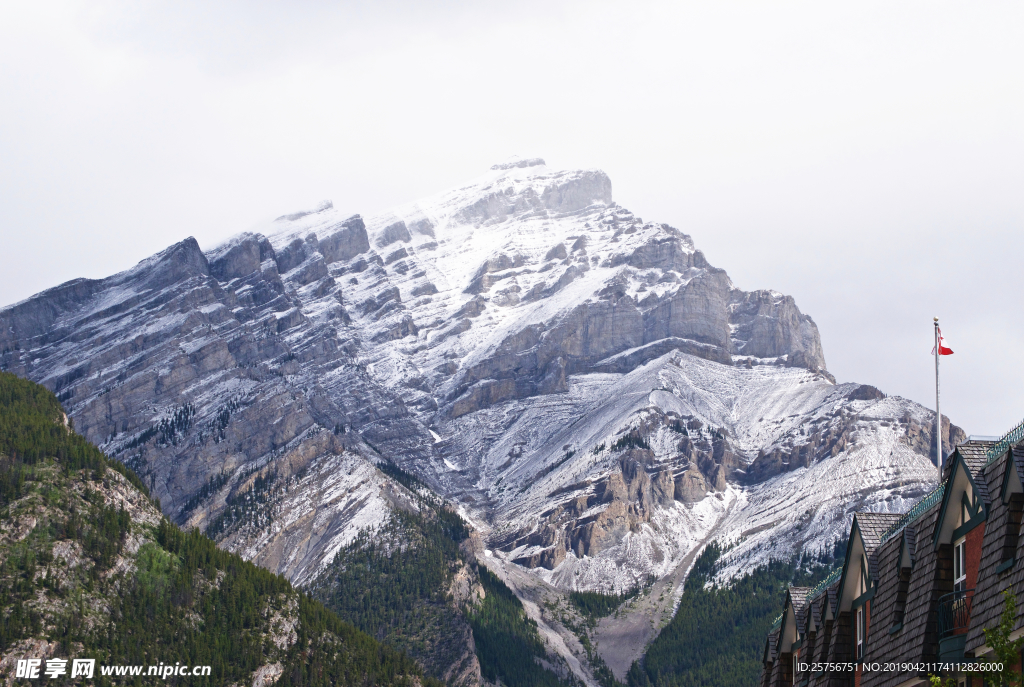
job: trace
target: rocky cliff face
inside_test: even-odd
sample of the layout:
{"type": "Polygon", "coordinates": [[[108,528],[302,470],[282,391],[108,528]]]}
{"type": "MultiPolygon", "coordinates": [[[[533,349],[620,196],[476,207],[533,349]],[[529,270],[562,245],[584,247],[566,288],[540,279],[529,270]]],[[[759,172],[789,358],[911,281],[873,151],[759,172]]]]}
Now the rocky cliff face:
{"type": "MultiPolygon", "coordinates": [[[[553,171],[530,159],[498,167],[461,188],[366,219],[323,206],[279,218],[267,235],[247,233],[205,253],[190,238],[110,279],[71,281],[0,311],[0,368],[40,381],[58,393],[82,433],[144,476],[172,519],[206,528],[227,546],[299,582],[312,578],[361,527],[370,526],[391,509],[409,507],[375,464],[386,457],[459,504],[498,556],[526,567],[560,587],[620,590],[669,571],[722,522],[742,533],[759,523],[732,555],[759,555],[753,546],[774,532],[789,531],[781,546],[825,543],[849,504],[869,488],[876,494],[916,493],[928,485],[927,411],[905,400],[857,397],[859,385],[836,385],[827,370],[816,326],[789,297],[772,291],[741,292],[678,229],[639,218],[613,202],[611,182],[601,171],[553,171]],[[790,504],[786,477],[864,459],[854,448],[872,447],[879,470],[870,486],[855,474],[825,496],[808,492],[790,504]],[[831,524],[815,533],[786,529],[797,514],[824,509],[831,524]],[[784,500],[792,512],[765,519],[784,500]]],[[[878,508],[900,505],[880,497],[878,508]]]]}

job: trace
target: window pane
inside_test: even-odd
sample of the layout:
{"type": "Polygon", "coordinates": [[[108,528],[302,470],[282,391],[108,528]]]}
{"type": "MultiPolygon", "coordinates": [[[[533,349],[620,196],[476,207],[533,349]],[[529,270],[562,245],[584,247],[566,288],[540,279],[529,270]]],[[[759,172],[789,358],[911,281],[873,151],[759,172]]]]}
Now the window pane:
{"type": "Polygon", "coordinates": [[[966,573],[965,564],[965,542],[960,542],[955,546],[954,553],[954,581],[958,581],[964,578],[966,573]]]}

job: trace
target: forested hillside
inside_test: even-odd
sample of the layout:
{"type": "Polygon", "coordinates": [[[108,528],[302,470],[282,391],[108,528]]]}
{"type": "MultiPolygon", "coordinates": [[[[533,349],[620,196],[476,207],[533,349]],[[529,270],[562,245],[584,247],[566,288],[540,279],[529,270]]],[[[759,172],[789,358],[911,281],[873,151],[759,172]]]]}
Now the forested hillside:
{"type": "MultiPolygon", "coordinates": [[[[436,684],[412,660],[353,627],[278,576],[223,551],[199,532],[183,532],[164,518],[140,481],[123,466],[108,461],[99,450],[74,433],[56,397],[41,386],[0,372],[0,661],[5,673],[20,658],[95,658],[98,664],[156,665],[161,664],[210,665],[209,677],[166,678],[168,684],[187,681],[189,685],[247,683],[290,685],[351,685],[436,684]]],[[[95,684],[110,684],[97,671],[95,684]]]]}
{"type": "Polygon", "coordinates": [[[773,561],[731,581],[727,587],[707,583],[713,579],[721,549],[713,541],[697,559],[687,579],[685,590],[676,614],[648,649],[642,662],[633,663],[628,676],[629,687],[755,687],[760,673],[765,637],[784,602],[788,585],[812,586],[827,576],[834,566],[842,562],[846,550],[839,546],[824,554],[801,561],[773,561]]]}
{"type": "Polygon", "coordinates": [[[470,535],[463,520],[413,476],[386,462],[378,467],[417,495],[419,512],[396,511],[384,525],[365,531],[338,554],[327,569],[311,584],[311,593],[339,615],[366,632],[415,658],[430,674],[454,685],[474,684],[481,678],[512,687],[559,686],[559,678],[537,662],[548,657],[535,625],[526,616],[520,601],[499,578],[478,564],[459,547],[470,535]]]}

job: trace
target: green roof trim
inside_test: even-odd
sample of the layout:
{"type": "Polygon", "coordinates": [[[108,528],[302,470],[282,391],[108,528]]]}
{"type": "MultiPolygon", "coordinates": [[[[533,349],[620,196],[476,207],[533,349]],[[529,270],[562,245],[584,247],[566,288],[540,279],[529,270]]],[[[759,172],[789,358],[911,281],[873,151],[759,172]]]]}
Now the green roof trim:
{"type": "Polygon", "coordinates": [[[990,465],[1007,450],[1021,441],[1024,437],[1024,420],[1023,420],[1008,432],[992,447],[986,453],[986,467],[990,465]]]}
{"type": "Polygon", "coordinates": [[[812,600],[834,583],[841,577],[843,568],[840,566],[833,570],[826,578],[821,581],[810,590],[807,595],[808,600],[812,600]]]}
{"type": "Polygon", "coordinates": [[[879,546],[885,543],[895,535],[926,512],[930,508],[941,500],[946,484],[945,480],[934,490],[925,496],[885,532],[881,537],[879,542],[879,546]]]}

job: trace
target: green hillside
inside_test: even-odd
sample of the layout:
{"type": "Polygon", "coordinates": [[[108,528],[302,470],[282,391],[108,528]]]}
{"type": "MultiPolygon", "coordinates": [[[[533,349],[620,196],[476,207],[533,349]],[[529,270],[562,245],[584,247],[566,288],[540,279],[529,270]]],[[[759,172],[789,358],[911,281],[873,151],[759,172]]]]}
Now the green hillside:
{"type": "Polygon", "coordinates": [[[469,647],[475,647],[483,679],[510,687],[558,687],[560,679],[537,661],[548,657],[535,623],[528,619],[519,598],[496,576],[484,567],[471,563],[459,547],[469,534],[464,521],[417,479],[394,465],[382,463],[380,469],[409,489],[417,498],[419,512],[396,511],[383,526],[363,533],[337,554],[332,562],[310,586],[311,593],[339,615],[371,635],[415,658],[431,674],[454,686],[471,683],[469,671],[473,654],[469,647]],[[453,584],[458,576],[463,584],[453,584]]]}
{"type": "Polygon", "coordinates": [[[834,550],[799,564],[795,561],[773,561],[733,580],[729,586],[705,585],[713,578],[721,549],[713,541],[698,557],[687,579],[685,589],[675,616],[649,647],[642,661],[633,664],[628,674],[628,687],[756,687],[761,672],[764,643],[773,621],[784,603],[788,585],[812,586],[827,576],[835,564],[843,560],[846,551],[838,545],[834,550]]]}
{"type": "MultiPolygon", "coordinates": [[[[410,659],[352,626],[280,577],[223,551],[198,532],[183,532],[164,518],[139,479],[72,431],[56,398],[42,386],[0,372],[0,660],[6,667],[21,658],[95,658],[98,666],[94,684],[111,684],[111,678],[99,675],[99,665],[211,665],[210,676],[166,677],[167,684],[214,685],[252,682],[255,675],[265,684],[294,685],[353,685],[436,684],[410,659]]],[[[118,684],[150,684],[154,678],[118,678],[118,684]]],[[[62,677],[47,682],[61,684],[62,677]]]]}

